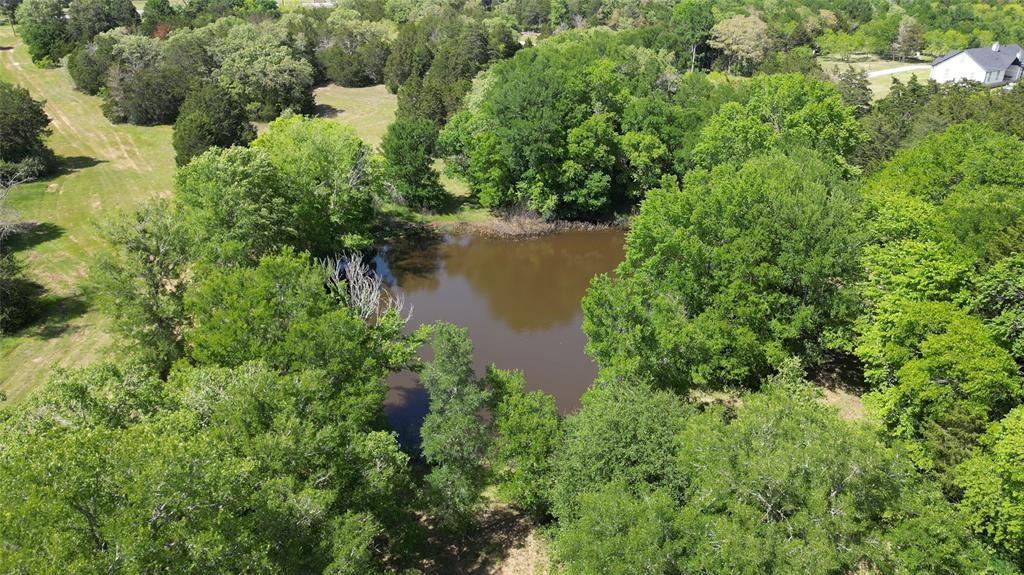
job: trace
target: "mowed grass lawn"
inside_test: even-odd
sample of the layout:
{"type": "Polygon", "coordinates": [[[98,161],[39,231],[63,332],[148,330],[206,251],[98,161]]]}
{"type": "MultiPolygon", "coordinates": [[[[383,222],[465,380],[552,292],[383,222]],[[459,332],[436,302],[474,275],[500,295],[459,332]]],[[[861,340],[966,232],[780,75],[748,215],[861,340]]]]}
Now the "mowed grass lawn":
{"type": "Polygon", "coordinates": [[[348,88],[332,84],[314,89],[317,115],[353,126],[361,139],[371,146],[378,147],[388,127],[394,119],[397,109],[397,96],[389,92],[384,85],[380,85],[360,88],[348,88]]]}
{"type": "MultiPolygon", "coordinates": [[[[828,56],[819,58],[819,63],[824,70],[830,73],[835,69],[844,70],[849,66],[868,72],[874,72],[914,65],[926,64],[926,62],[907,61],[903,62],[895,60],[883,59],[874,56],[856,55],[851,57],[850,61],[846,62],[839,58],[828,56]]],[[[894,78],[903,83],[907,82],[916,75],[918,81],[923,83],[928,81],[929,75],[929,69],[911,71],[873,77],[868,79],[875,101],[883,98],[889,94],[894,78]]]]}
{"type": "Polygon", "coordinates": [[[45,108],[51,119],[53,133],[47,142],[61,159],[61,172],[55,177],[19,186],[11,193],[11,203],[26,219],[40,224],[34,233],[11,244],[27,264],[29,274],[47,288],[43,319],[35,325],[0,342],[0,389],[14,402],[46,378],[53,368],[85,365],[103,356],[111,341],[102,316],[91,308],[82,288],[92,258],[106,248],[97,231],[96,222],[120,210],[134,210],[143,200],[172,191],[174,167],[170,126],[144,127],[111,124],[100,112],[101,99],[76,92],[65,69],[40,70],[32,64],[24,46],[7,25],[0,28],[0,77],[28,89],[34,98],[46,101],[45,108]]]}

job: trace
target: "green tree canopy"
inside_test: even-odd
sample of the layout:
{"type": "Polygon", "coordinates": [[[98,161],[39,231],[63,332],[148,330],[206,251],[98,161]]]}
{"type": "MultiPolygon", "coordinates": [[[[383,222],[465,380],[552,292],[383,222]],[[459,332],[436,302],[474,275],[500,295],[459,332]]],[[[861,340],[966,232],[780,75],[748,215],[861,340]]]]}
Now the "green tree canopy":
{"type": "Polygon", "coordinates": [[[203,270],[202,278],[191,285],[185,296],[185,308],[191,323],[185,334],[187,352],[194,362],[205,365],[237,366],[249,361],[262,361],[284,373],[316,368],[337,385],[336,395],[349,403],[334,416],[371,424],[380,415],[385,394],[384,375],[410,361],[414,343],[401,335],[402,320],[396,310],[387,310],[372,327],[342,298],[324,289],[326,270],[309,262],[308,257],[285,250],[279,254],[264,256],[256,267],[203,270]]]}
{"type": "Polygon", "coordinates": [[[369,147],[360,140],[352,128],[329,120],[295,116],[281,117],[270,124],[269,129],[252,143],[254,150],[264,154],[279,172],[294,219],[291,224],[299,233],[299,246],[320,257],[337,255],[342,249],[361,249],[372,245],[377,216],[374,203],[380,192],[381,170],[369,147]]]}
{"type": "Polygon", "coordinates": [[[981,314],[990,320],[989,326],[997,337],[1012,354],[1019,364],[1024,364],[1024,255],[1019,253],[999,261],[982,277],[978,279],[976,307],[981,314]]]}
{"type": "Polygon", "coordinates": [[[1024,387],[1011,356],[995,342],[983,323],[949,302],[903,302],[893,304],[886,315],[878,320],[879,327],[862,338],[856,352],[865,361],[869,375],[878,388],[865,396],[865,402],[893,437],[913,442],[911,450],[919,467],[945,473],[962,458],[989,421],[999,417],[1024,398],[1024,387]]]}
{"type": "Polygon", "coordinates": [[[34,100],[28,90],[0,79],[0,178],[15,177],[19,179],[34,177],[41,175],[54,167],[56,158],[42,140],[51,134],[50,119],[43,108],[43,102],[34,100]]]}
{"type": "Polygon", "coordinates": [[[0,498],[5,514],[4,546],[0,553],[0,568],[6,571],[92,572],[126,570],[138,572],[373,573],[381,567],[381,545],[394,540],[402,533],[394,505],[408,489],[407,456],[400,451],[393,435],[353,426],[349,419],[336,417],[344,407],[344,387],[315,369],[282,374],[257,362],[233,368],[177,368],[166,383],[137,368],[102,365],[82,370],[57,372],[43,393],[4,418],[0,430],[6,448],[0,460],[0,498]]]}
{"type": "Polygon", "coordinates": [[[210,257],[226,261],[245,260],[253,261],[282,245],[292,245],[296,242],[298,230],[292,215],[291,199],[278,171],[266,153],[259,149],[235,148],[209,150],[179,170],[176,179],[177,201],[193,246],[208,253],[213,252],[210,257]]]}
{"type": "Polygon", "coordinates": [[[357,12],[344,8],[337,8],[328,19],[329,34],[326,46],[317,52],[317,58],[327,77],[334,82],[346,86],[365,86],[383,83],[385,66],[390,52],[390,45],[395,33],[393,27],[384,22],[371,22],[360,18],[357,12]]]}
{"type": "Polygon", "coordinates": [[[429,410],[424,420],[421,431],[423,457],[432,468],[426,478],[431,502],[441,524],[450,529],[463,530],[472,525],[474,512],[479,505],[487,477],[482,461],[490,440],[490,430],[482,412],[490,402],[490,389],[486,379],[477,378],[473,366],[473,348],[466,329],[440,322],[432,327],[432,344],[434,359],[423,369],[421,381],[429,397],[429,410]]]}
{"type": "Polygon", "coordinates": [[[70,55],[67,62],[68,72],[78,90],[91,95],[96,95],[106,84],[108,71],[114,62],[114,46],[124,34],[119,30],[113,30],[108,32],[98,34],[88,43],[78,46],[70,55]]]}
{"type": "Polygon", "coordinates": [[[667,572],[828,574],[866,569],[898,573],[949,573],[986,572],[993,563],[934,484],[923,479],[901,452],[888,449],[867,427],[844,421],[818,402],[814,391],[805,383],[796,383],[791,363],[784,376],[742,399],[732,415],[719,408],[690,410],[666,393],[619,383],[594,388],[586,394],[582,410],[567,420],[565,446],[555,461],[562,470],[590,470],[583,474],[563,472],[556,476],[555,493],[575,492],[573,512],[560,512],[554,551],[570,572],[662,573],[667,572]]]}
{"type": "Polygon", "coordinates": [[[1021,219],[1024,214],[1024,198],[1017,192],[1024,184],[1024,176],[1016,171],[995,169],[991,163],[994,156],[1013,162],[1024,161],[1024,146],[1019,138],[998,132],[987,126],[971,122],[951,127],[943,132],[931,135],[899,153],[864,184],[864,194],[873,215],[876,241],[887,242],[909,237],[934,240],[971,266],[984,268],[1016,250],[1024,240],[1021,219]]]}
{"type": "Polygon", "coordinates": [[[184,331],[187,321],[184,311],[183,298],[190,279],[189,269],[192,258],[196,256],[184,223],[167,200],[156,200],[142,206],[133,214],[123,214],[101,225],[101,234],[111,248],[97,256],[89,275],[89,290],[98,308],[112,318],[113,329],[123,347],[160,371],[166,370],[182,354],[184,331]]]}
{"type": "Polygon", "coordinates": [[[210,82],[201,85],[191,91],[183,103],[174,126],[173,143],[176,152],[175,161],[180,166],[186,164],[195,156],[200,154],[210,147],[220,147],[225,148],[237,145],[247,145],[255,136],[255,130],[248,120],[243,107],[230,93],[217,84],[210,82]]]}
{"type": "Polygon", "coordinates": [[[1024,407],[1018,407],[990,427],[981,439],[981,448],[957,469],[957,483],[964,493],[960,505],[974,530],[1020,568],[1024,568],[1024,494],[1020,487],[1024,480],[1024,407]]]}
{"type": "Polygon", "coordinates": [[[812,148],[820,152],[824,158],[845,164],[845,158],[863,138],[863,133],[853,114],[853,110],[843,102],[841,95],[832,84],[808,78],[800,74],[759,75],[745,86],[748,96],[746,103],[728,102],[712,117],[702,129],[693,154],[697,164],[707,168],[723,162],[739,162],[773,147],[795,145],[812,148]]]}
{"type": "Polygon", "coordinates": [[[386,161],[384,172],[404,200],[411,205],[418,208],[438,208],[447,197],[447,193],[441,186],[437,172],[433,168],[433,159],[437,136],[437,129],[433,122],[425,118],[418,118],[399,116],[389,127],[381,142],[381,151],[386,161]]]}
{"type": "Polygon", "coordinates": [[[64,14],[64,0],[25,0],[16,8],[16,19],[18,23],[18,33],[27,46],[33,62],[45,65],[53,65],[72,50],[73,43],[64,14]]]}
{"type": "Polygon", "coordinates": [[[698,75],[679,79],[668,54],[631,45],[624,36],[601,31],[562,34],[491,67],[468,98],[468,109],[454,117],[440,137],[452,164],[461,167],[482,204],[493,209],[528,208],[548,217],[596,219],[639,201],[650,187],[656,186],[662,174],[685,169],[690,142],[702,120],[711,113],[722,93],[698,75]]]}
{"type": "Polygon", "coordinates": [[[99,33],[119,27],[132,27],[138,25],[141,18],[130,0],[72,0],[68,7],[68,31],[71,37],[78,43],[86,43],[99,33]]]}
{"type": "Polygon", "coordinates": [[[683,391],[691,387],[714,389],[736,386],[754,386],[790,355],[796,354],[813,364],[823,349],[845,343],[856,299],[850,284],[858,274],[858,252],[862,238],[858,197],[832,164],[805,150],[787,155],[777,151],[748,160],[738,168],[729,164],[689,173],[682,188],[672,179],[650,193],[632,224],[625,261],[618,269],[615,280],[599,275],[584,298],[584,329],[589,338],[588,351],[608,377],[645,381],[683,391]]]}

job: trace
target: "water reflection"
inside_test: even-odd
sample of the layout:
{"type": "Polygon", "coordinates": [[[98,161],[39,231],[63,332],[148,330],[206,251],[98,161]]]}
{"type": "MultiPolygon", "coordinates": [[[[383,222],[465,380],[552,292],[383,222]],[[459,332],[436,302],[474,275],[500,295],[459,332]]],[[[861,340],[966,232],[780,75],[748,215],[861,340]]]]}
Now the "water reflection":
{"type": "MultiPolygon", "coordinates": [[[[391,278],[413,312],[410,329],[425,323],[446,321],[467,327],[475,345],[478,371],[492,363],[501,368],[523,369],[529,389],[541,389],[554,395],[561,410],[575,409],[580,396],[596,375],[596,367],[585,354],[580,301],[593,275],[612,270],[623,258],[623,232],[616,230],[569,232],[517,241],[473,236],[448,237],[439,245],[421,246],[414,252],[395,250],[381,256],[377,270],[391,278]]],[[[391,377],[386,412],[393,426],[409,438],[418,427],[427,408],[426,396],[413,374],[403,373],[391,377]]]]}

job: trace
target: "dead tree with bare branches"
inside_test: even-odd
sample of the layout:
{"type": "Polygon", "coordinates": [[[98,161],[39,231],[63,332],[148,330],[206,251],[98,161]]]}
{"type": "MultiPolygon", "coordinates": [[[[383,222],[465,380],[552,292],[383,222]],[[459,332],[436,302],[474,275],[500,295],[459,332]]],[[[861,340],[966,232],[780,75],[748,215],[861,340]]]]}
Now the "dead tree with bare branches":
{"type": "Polygon", "coordinates": [[[326,258],[319,261],[326,271],[328,286],[343,302],[357,313],[364,321],[373,322],[392,311],[406,322],[411,316],[411,309],[406,310],[403,297],[389,289],[380,275],[376,274],[368,264],[364,262],[362,254],[355,251],[336,258],[326,258]]]}

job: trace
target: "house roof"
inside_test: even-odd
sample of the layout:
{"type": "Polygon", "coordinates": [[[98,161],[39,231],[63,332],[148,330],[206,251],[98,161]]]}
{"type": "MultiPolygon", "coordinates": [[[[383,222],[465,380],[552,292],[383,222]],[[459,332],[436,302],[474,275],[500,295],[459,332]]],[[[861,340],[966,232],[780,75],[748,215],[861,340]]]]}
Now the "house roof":
{"type": "Polygon", "coordinates": [[[933,61],[932,66],[940,64],[964,52],[980,66],[986,70],[1004,70],[1020,58],[1022,47],[1016,44],[1009,45],[1000,45],[997,50],[992,47],[983,47],[964,50],[953,50],[933,61]]]}

